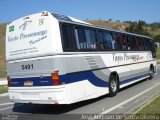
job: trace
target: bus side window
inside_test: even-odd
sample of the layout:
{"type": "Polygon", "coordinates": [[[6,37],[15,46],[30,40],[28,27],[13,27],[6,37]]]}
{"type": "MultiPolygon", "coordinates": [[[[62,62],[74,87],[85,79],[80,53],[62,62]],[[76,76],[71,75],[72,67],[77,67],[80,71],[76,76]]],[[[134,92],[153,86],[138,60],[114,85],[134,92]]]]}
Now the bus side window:
{"type": "Polygon", "coordinates": [[[68,37],[67,25],[63,24],[62,24],[61,28],[62,32],[62,37],[64,49],[69,49],[70,48],[69,44],[68,37]]]}
{"type": "Polygon", "coordinates": [[[153,40],[147,39],[145,39],[145,40],[147,44],[148,51],[151,51],[153,59],[154,58],[156,58],[156,53],[154,45],[152,41],[153,40]]]}
{"type": "Polygon", "coordinates": [[[119,32],[117,35],[117,40],[118,50],[122,50],[123,49],[123,45],[121,37],[121,34],[119,32]]]}
{"type": "Polygon", "coordinates": [[[118,38],[117,41],[119,45],[119,49],[122,50],[127,50],[127,42],[125,34],[118,34],[118,38]]]}
{"type": "Polygon", "coordinates": [[[146,43],[147,49],[149,52],[151,49],[151,48],[150,44],[149,39],[144,39],[146,43]]]}
{"type": "Polygon", "coordinates": [[[144,50],[148,50],[147,44],[145,39],[143,37],[142,41],[143,47],[144,50]]]}
{"type": "Polygon", "coordinates": [[[135,49],[137,50],[141,50],[141,46],[140,39],[137,37],[136,36],[135,43],[135,49]]]}
{"type": "Polygon", "coordinates": [[[98,41],[97,39],[97,45],[99,49],[104,49],[103,38],[103,32],[99,31],[98,30],[97,37],[98,41]]]}
{"type": "Polygon", "coordinates": [[[79,49],[83,49],[87,48],[85,37],[84,33],[84,29],[82,28],[75,28],[75,34],[77,47],[79,49]]]}
{"type": "Polygon", "coordinates": [[[64,51],[71,51],[76,49],[77,47],[74,45],[76,44],[75,41],[74,30],[74,26],[70,24],[63,23],[61,24],[60,25],[60,29],[62,42],[62,46],[64,51]]]}
{"type": "Polygon", "coordinates": [[[96,49],[97,48],[96,44],[95,31],[90,29],[85,29],[85,35],[87,47],[89,49],[96,49]]]}
{"type": "Polygon", "coordinates": [[[113,50],[117,49],[117,38],[116,33],[111,32],[111,36],[112,40],[111,41],[112,45],[112,49],[115,49],[113,50]]]}
{"type": "Polygon", "coordinates": [[[130,35],[128,35],[127,38],[128,42],[127,40],[127,49],[130,50],[135,50],[135,37],[130,35]]]}
{"type": "Polygon", "coordinates": [[[110,33],[109,32],[105,32],[104,35],[104,41],[105,49],[112,49],[112,37],[110,33]]]}

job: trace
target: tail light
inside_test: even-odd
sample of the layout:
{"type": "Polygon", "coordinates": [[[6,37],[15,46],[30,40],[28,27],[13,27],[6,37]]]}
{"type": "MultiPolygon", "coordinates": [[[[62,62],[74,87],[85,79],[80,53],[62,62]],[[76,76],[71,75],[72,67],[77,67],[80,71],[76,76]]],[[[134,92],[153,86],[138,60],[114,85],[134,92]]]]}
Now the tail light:
{"type": "Polygon", "coordinates": [[[58,71],[54,71],[52,74],[51,72],[52,84],[54,86],[62,84],[60,82],[59,74],[59,71],[57,70],[58,71]]]}
{"type": "Polygon", "coordinates": [[[7,76],[8,86],[9,87],[11,87],[11,83],[10,76],[7,76]]]}

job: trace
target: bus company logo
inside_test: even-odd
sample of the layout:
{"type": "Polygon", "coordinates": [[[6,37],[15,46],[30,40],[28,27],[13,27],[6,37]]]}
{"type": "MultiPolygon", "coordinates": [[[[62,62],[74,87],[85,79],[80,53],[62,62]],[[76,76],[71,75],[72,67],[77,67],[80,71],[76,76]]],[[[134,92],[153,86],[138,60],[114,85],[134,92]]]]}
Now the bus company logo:
{"type": "Polygon", "coordinates": [[[32,21],[26,21],[18,28],[24,30],[26,29],[27,25],[31,24],[32,21]]]}
{"type": "Polygon", "coordinates": [[[15,31],[14,30],[14,26],[10,26],[9,28],[9,32],[15,31]]]}

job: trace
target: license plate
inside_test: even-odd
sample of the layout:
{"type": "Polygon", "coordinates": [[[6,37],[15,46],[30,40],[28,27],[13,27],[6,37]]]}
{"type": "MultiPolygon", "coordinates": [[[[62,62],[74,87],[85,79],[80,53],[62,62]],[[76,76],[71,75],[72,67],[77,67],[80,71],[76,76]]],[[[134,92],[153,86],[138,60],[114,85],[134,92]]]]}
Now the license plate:
{"type": "Polygon", "coordinates": [[[33,86],[33,81],[25,81],[24,84],[24,86],[33,86]]]}

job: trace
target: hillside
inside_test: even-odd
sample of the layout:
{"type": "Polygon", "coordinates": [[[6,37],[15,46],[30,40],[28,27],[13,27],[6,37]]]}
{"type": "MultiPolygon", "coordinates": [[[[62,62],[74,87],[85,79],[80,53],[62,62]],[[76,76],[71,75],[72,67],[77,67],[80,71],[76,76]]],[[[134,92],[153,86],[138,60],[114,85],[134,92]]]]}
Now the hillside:
{"type": "MultiPolygon", "coordinates": [[[[88,20],[85,22],[88,22],[95,25],[99,26],[112,28],[114,29],[126,31],[126,28],[132,25],[133,24],[138,24],[138,22],[133,22],[129,21],[123,22],[106,21],[102,20],[88,20]]],[[[157,23],[159,22],[148,24],[144,22],[146,21],[139,21],[142,22],[143,28],[145,30],[151,34],[153,36],[160,35],[160,23],[157,23]]]]}
{"type": "Polygon", "coordinates": [[[5,76],[5,72],[6,68],[5,63],[5,36],[6,24],[0,24],[0,77],[3,76],[5,76]]]}
{"type": "Polygon", "coordinates": [[[99,26],[111,28],[119,30],[121,30],[125,31],[126,27],[130,26],[128,25],[130,24],[118,22],[114,22],[101,20],[87,20],[86,22],[99,26]]]}

